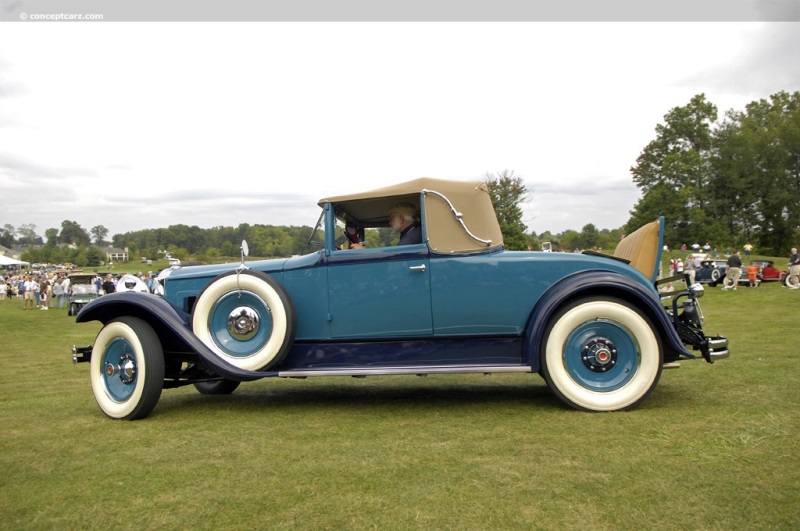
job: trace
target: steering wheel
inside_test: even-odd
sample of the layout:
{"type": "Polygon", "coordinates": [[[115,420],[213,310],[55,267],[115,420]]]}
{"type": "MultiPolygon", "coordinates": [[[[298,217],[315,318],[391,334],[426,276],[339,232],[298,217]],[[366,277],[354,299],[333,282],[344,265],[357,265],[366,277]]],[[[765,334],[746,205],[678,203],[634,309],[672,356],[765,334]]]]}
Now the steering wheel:
{"type": "Polygon", "coordinates": [[[352,249],[354,244],[361,244],[358,235],[358,231],[357,226],[347,225],[343,231],[343,233],[348,242],[348,248],[352,249]]]}

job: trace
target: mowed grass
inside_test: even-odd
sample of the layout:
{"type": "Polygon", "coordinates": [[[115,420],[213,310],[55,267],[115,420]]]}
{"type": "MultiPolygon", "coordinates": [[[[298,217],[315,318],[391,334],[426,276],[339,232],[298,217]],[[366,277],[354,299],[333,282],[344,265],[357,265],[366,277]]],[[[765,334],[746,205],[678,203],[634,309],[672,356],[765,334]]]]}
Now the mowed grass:
{"type": "Polygon", "coordinates": [[[800,448],[798,444],[800,293],[770,283],[759,289],[740,288],[735,292],[709,288],[702,301],[708,332],[720,332],[730,338],[732,357],[709,366],[704,361],[682,362],[682,369],[665,371],[655,392],[635,411],[606,414],[583,413],[564,408],[537,375],[472,375],[415,377],[325,378],[302,380],[271,379],[242,385],[232,396],[200,396],[192,387],[165,391],[150,418],[135,422],[111,421],[102,414],[93,400],[86,364],[72,365],[69,346],[91,344],[100,324],[77,324],[62,311],[22,311],[18,300],[0,302],[0,528],[7,529],[651,529],[800,529],[800,448]]]}

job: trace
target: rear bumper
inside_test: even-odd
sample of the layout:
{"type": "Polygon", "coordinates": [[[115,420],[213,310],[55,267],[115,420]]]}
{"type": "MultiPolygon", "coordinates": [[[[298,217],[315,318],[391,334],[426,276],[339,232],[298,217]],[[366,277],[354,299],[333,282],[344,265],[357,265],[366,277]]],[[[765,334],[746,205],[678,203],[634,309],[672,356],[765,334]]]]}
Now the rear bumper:
{"type": "Polygon", "coordinates": [[[705,348],[703,354],[707,361],[712,362],[719,359],[729,358],[728,339],[719,335],[715,337],[711,338],[707,338],[707,350],[705,348]]]}

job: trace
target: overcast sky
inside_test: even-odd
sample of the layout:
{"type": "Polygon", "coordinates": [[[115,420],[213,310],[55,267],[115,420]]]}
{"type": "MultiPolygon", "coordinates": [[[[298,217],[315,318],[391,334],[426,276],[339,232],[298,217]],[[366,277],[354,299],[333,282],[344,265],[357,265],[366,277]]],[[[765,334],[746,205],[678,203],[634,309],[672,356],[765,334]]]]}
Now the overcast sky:
{"type": "Polygon", "coordinates": [[[34,224],[39,234],[70,219],[86,229],[103,224],[112,234],[182,223],[204,227],[241,224],[312,225],[317,219],[319,198],[374,188],[424,176],[468,180],[508,169],[524,180],[532,194],[524,210],[529,231],[580,229],[587,223],[610,229],[623,226],[640,195],[629,171],[668,111],[702,92],[723,113],[782,90],[800,91],[800,30],[797,23],[268,23],[123,23],[2,23],[0,38],[0,225],[34,224]]]}

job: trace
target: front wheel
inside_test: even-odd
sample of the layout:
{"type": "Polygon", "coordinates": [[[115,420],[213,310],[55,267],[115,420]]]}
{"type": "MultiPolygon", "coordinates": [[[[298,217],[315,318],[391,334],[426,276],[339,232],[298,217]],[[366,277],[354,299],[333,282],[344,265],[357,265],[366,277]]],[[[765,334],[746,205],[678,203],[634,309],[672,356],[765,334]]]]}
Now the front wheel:
{"type": "Polygon", "coordinates": [[[624,301],[609,297],[594,297],[579,300],[567,305],[552,317],[545,332],[541,353],[542,372],[548,385],[560,399],[573,408],[586,411],[611,411],[631,409],[640,403],[652,391],[660,377],[663,360],[660,340],[651,321],[640,311],[624,301]]]}
{"type": "Polygon", "coordinates": [[[164,360],[162,347],[157,335],[149,324],[139,318],[126,316],[111,321],[102,328],[95,341],[92,352],[90,375],[94,396],[101,410],[108,416],[114,419],[134,420],[146,417],[155,407],[160,397],[163,386],[164,374],[164,360]]]}
{"type": "Polygon", "coordinates": [[[784,283],[786,287],[792,288],[797,286],[798,285],[798,281],[793,277],[792,277],[791,273],[787,273],[785,279],[784,283]]]}

